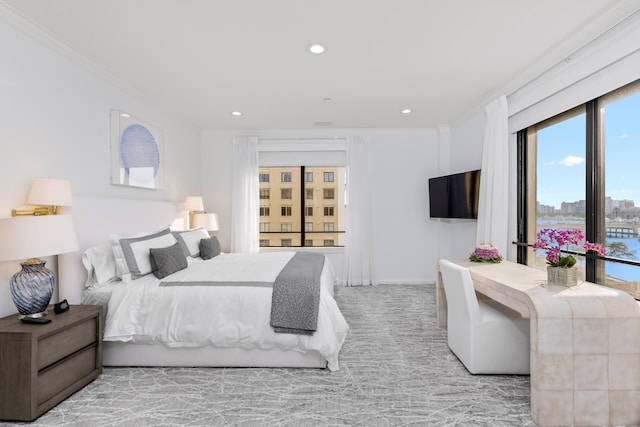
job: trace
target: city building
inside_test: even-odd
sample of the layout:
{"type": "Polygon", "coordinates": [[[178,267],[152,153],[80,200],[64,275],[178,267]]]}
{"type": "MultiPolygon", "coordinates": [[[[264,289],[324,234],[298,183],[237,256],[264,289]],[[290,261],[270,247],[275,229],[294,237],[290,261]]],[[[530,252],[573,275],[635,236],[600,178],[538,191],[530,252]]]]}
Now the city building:
{"type": "Polygon", "coordinates": [[[344,204],[344,181],[344,168],[334,167],[271,167],[259,169],[260,226],[260,247],[324,247],[343,246],[344,220],[343,210],[344,204]],[[304,176],[304,185],[301,181],[304,176]]]}

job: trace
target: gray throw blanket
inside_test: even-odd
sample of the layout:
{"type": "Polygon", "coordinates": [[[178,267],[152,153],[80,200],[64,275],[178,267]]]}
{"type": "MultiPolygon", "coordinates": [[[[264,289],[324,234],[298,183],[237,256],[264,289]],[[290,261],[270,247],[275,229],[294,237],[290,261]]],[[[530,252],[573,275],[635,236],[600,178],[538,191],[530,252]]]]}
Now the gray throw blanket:
{"type": "Polygon", "coordinates": [[[291,259],[277,277],[273,286],[271,316],[271,325],[277,333],[291,333],[307,335],[311,335],[317,330],[317,325],[321,283],[321,275],[324,264],[324,255],[310,252],[297,252],[291,259]]]}

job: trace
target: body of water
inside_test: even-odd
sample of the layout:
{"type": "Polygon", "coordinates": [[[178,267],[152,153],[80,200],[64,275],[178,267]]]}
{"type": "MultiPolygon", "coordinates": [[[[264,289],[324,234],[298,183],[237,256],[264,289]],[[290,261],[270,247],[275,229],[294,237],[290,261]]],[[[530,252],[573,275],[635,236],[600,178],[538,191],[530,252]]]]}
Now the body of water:
{"type": "MultiPolygon", "coordinates": [[[[605,264],[605,273],[613,277],[627,281],[631,281],[636,282],[640,281],[640,267],[607,261],[605,264]]],[[[616,242],[621,242],[626,244],[629,251],[635,253],[635,258],[628,258],[634,260],[640,260],[640,240],[636,237],[632,237],[630,238],[607,238],[607,241],[611,243],[616,242]]]]}

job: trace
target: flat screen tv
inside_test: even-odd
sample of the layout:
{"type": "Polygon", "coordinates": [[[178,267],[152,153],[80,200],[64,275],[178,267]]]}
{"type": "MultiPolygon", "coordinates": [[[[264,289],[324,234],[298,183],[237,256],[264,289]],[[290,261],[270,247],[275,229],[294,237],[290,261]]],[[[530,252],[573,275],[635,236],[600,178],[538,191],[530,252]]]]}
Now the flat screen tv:
{"type": "Polygon", "coordinates": [[[474,170],[429,179],[429,196],[430,218],[439,218],[477,219],[478,213],[478,204],[480,180],[480,170],[474,170]]]}

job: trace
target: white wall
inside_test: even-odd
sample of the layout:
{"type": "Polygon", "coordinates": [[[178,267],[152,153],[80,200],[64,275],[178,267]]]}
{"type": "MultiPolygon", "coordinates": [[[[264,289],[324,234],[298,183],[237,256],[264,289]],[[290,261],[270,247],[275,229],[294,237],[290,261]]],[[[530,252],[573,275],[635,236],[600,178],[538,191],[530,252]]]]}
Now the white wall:
{"type": "MultiPolygon", "coordinates": [[[[342,137],[359,134],[370,137],[374,175],[372,185],[375,268],[378,280],[382,283],[433,283],[435,279],[435,265],[437,258],[437,224],[428,218],[428,178],[436,175],[438,164],[437,136],[434,130],[368,130],[331,130],[330,136],[342,137]]],[[[211,130],[203,133],[202,161],[203,165],[203,195],[206,210],[218,213],[222,228],[217,234],[224,250],[229,250],[230,242],[232,168],[231,164],[232,140],[237,133],[211,130]]],[[[329,136],[326,132],[311,130],[283,131],[271,130],[267,131],[256,131],[253,135],[260,137],[307,138],[329,136]]],[[[341,256],[331,253],[338,274],[342,279],[341,256]]]]}
{"type": "MultiPolygon", "coordinates": [[[[3,57],[0,72],[0,144],[2,148],[0,159],[0,217],[10,216],[10,210],[25,204],[31,181],[37,177],[61,178],[70,180],[75,195],[121,198],[182,201],[187,194],[199,194],[201,189],[200,170],[200,130],[184,121],[174,117],[170,112],[122,91],[61,54],[55,52],[0,21],[0,51],[3,57]],[[165,187],[162,191],[128,188],[110,185],[109,109],[121,109],[162,129],[164,134],[164,155],[163,160],[165,187]]],[[[8,283],[12,274],[21,269],[18,261],[0,263],[0,316],[16,312],[10,296],[8,283]]],[[[55,270],[56,257],[47,261],[47,266],[55,270]]]]}
{"type": "Polygon", "coordinates": [[[435,266],[437,259],[437,224],[429,218],[428,191],[428,178],[434,175],[438,167],[437,140],[435,132],[422,135],[370,135],[374,175],[372,183],[374,243],[374,259],[377,277],[380,283],[433,283],[435,279],[435,266]]]}
{"type": "MultiPolygon", "coordinates": [[[[455,173],[478,169],[482,167],[482,159],[485,119],[485,112],[479,112],[451,129],[450,158],[450,173],[455,173]]],[[[453,219],[444,221],[442,237],[450,242],[449,252],[447,256],[451,259],[466,259],[475,248],[477,224],[476,220],[453,219]]]]}

